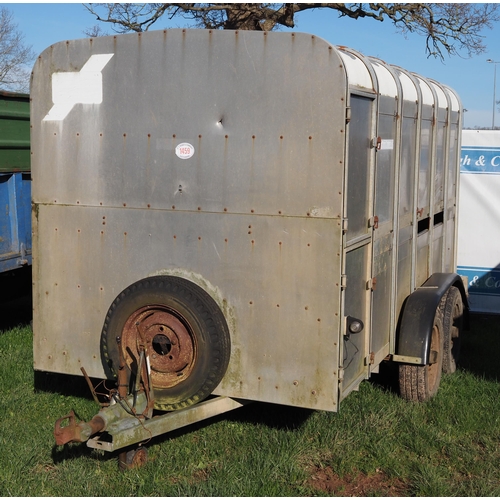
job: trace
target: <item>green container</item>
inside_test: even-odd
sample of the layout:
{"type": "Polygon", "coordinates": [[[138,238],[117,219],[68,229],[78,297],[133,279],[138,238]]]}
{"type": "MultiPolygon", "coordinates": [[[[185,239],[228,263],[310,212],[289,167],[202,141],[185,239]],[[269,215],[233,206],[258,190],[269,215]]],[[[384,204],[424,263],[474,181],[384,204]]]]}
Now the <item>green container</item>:
{"type": "Polygon", "coordinates": [[[28,94],[22,94],[0,91],[0,172],[19,172],[30,171],[30,102],[28,94]]]}

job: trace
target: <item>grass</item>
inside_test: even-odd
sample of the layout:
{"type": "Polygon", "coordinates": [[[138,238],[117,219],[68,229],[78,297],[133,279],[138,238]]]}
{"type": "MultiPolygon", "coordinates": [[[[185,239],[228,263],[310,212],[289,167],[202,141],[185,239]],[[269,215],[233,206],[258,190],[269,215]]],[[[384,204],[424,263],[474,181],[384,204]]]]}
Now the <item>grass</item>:
{"type": "Polygon", "coordinates": [[[472,317],[472,328],[463,341],[462,365],[456,374],[443,377],[439,394],[427,404],[412,404],[401,400],[388,382],[391,368],[371,382],[366,382],[343,402],[339,413],[330,413],[259,403],[255,403],[230,413],[156,439],[149,444],[149,461],[143,468],[120,473],[114,456],[91,450],[84,445],[55,446],[52,435],[54,422],[73,408],[80,419],[90,419],[98,410],[81,378],[62,378],[50,375],[34,377],[32,366],[32,341],[29,320],[30,307],[8,305],[0,310],[7,325],[0,334],[0,445],[0,494],[7,496],[307,496],[315,495],[402,496],[500,496],[500,369],[497,359],[500,348],[500,317],[472,317]]]}

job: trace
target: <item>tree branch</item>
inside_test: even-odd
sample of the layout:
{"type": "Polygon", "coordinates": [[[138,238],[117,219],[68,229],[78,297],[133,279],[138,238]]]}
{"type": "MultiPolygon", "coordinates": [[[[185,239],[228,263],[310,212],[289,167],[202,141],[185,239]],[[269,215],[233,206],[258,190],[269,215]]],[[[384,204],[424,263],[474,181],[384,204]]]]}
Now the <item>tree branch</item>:
{"type": "Polygon", "coordinates": [[[336,11],[341,18],[346,17],[356,20],[368,18],[381,22],[387,20],[393,23],[403,35],[415,33],[425,38],[425,49],[428,55],[443,58],[443,54],[456,55],[465,51],[468,56],[485,52],[484,37],[480,34],[484,28],[492,28],[492,23],[499,20],[499,8],[498,4],[414,3],[387,4],[382,3],[213,3],[153,3],[149,4],[85,4],[86,8],[96,17],[97,21],[111,24],[114,31],[121,33],[132,31],[139,32],[148,30],[164,16],[171,21],[175,18],[185,19],[197,28],[272,31],[281,27],[294,28],[296,16],[302,12],[317,9],[327,9],[336,11]]]}

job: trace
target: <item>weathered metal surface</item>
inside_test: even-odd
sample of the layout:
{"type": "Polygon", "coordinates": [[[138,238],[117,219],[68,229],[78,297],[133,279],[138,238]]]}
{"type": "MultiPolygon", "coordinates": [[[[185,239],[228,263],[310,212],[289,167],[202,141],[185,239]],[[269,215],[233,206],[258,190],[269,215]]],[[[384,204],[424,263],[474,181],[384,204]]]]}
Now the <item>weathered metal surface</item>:
{"type": "Polygon", "coordinates": [[[130,368],[137,364],[140,357],[140,344],[150,347],[149,356],[153,386],[160,388],[166,388],[174,386],[186,379],[191,374],[199,346],[196,345],[190,326],[186,322],[175,316],[165,307],[152,305],[141,308],[129,317],[125,324],[121,341],[121,348],[126,363],[130,368]]]}
{"type": "Polygon", "coordinates": [[[343,134],[333,133],[343,128],[345,102],[343,92],[332,92],[332,88],[345,89],[345,73],[336,51],[321,39],[302,34],[286,36],[276,33],[223,32],[198,30],[170,30],[145,34],[78,40],[54,45],[40,56],[34,69],[36,100],[33,107],[34,139],[36,143],[33,153],[36,199],[38,203],[118,207],[158,209],[209,212],[298,216],[339,217],[342,199],[336,188],[342,179],[343,134]],[[79,89],[83,97],[68,95],[65,99],[76,102],[64,118],[51,120],[50,110],[64,104],[53,104],[52,75],[76,74],[99,55],[112,56],[96,74],[102,78],[102,93],[90,104],[91,97],[79,89]],[[194,151],[193,157],[178,156],[177,145],[190,144],[194,151]],[[37,168],[38,161],[50,154],[54,163],[43,172],[37,168]],[[326,158],[331,168],[324,171],[326,158]]]}
{"type": "Polygon", "coordinates": [[[67,416],[62,417],[56,421],[55,425],[54,434],[55,440],[57,445],[63,445],[72,442],[85,442],[93,435],[101,431],[105,428],[105,422],[98,414],[90,421],[77,424],[75,415],[72,410],[67,416]],[[66,422],[66,426],[62,424],[66,422]]]}
{"type": "MultiPolygon", "coordinates": [[[[447,88],[344,49],[336,49],[317,37],[301,34],[184,30],[166,31],[71,41],[52,46],[40,56],[35,66],[32,86],[34,237],[37,258],[34,269],[34,357],[37,370],[77,374],[83,364],[91,377],[104,377],[99,337],[109,304],[128,286],[145,277],[164,274],[180,276],[197,284],[212,296],[226,317],[231,337],[231,357],[226,374],[215,393],[224,396],[336,411],[339,402],[389,354],[395,354],[395,333],[402,305],[427,272],[431,273],[454,267],[453,199],[456,194],[456,167],[445,163],[458,160],[452,151],[460,129],[460,104],[447,88]],[[345,339],[346,315],[364,323],[362,331],[345,339]],[[419,219],[429,217],[428,237],[417,239],[419,219]],[[456,130],[450,133],[450,114],[456,130]],[[377,281],[376,290],[366,285],[377,281]]],[[[166,311],[156,310],[158,317],[142,334],[158,339],[157,373],[170,364],[164,352],[174,352],[179,366],[190,361],[194,347],[175,354],[174,326],[166,311]]],[[[131,320],[123,342],[138,353],[137,337],[131,320]]],[[[188,340],[188,329],[180,335],[188,340]]]]}
{"type": "Polygon", "coordinates": [[[232,353],[228,370],[219,390],[221,394],[290,404],[291,400],[306,404],[330,404],[336,389],[335,380],[324,376],[335,370],[338,360],[338,348],[340,277],[335,279],[335,262],[330,257],[339,251],[340,241],[336,220],[268,217],[230,214],[224,216],[202,213],[183,213],[170,214],[160,210],[130,210],[41,205],[39,209],[38,230],[48,251],[40,254],[46,266],[37,267],[35,291],[36,314],[34,320],[35,368],[79,375],[82,364],[91,377],[101,377],[103,372],[100,348],[100,333],[109,305],[126,286],[148,275],[173,274],[189,279],[208,291],[224,311],[231,334],[232,353]],[[57,248],[71,250],[58,255],[57,248]],[[143,249],[138,252],[134,250],[138,245],[143,249]]]}
{"type": "Polygon", "coordinates": [[[97,436],[88,440],[86,445],[92,448],[101,449],[110,452],[138,443],[145,443],[154,437],[186,426],[238,408],[248,403],[248,401],[239,401],[225,397],[219,397],[202,402],[195,406],[181,410],[179,410],[145,420],[139,419],[131,416],[113,419],[109,419],[105,430],[112,436],[112,442],[102,440],[97,436]]]}
{"type": "Polygon", "coordinates": [[[34,346],[36,369],[78,374],[82,364],[92,378],[104,376],[99,341],[105,315],[114,298],[131,283],[151,275],[177,273],[206,289],[222,307],[230,328],[232,351],[228,370],[217,392],[228,396],[332,410],[336,408],[337,380],[333,376],[339,361],[341,220],[345,122],[345,92],[331,91],[345,89],[345,71],[335,49],[320,39],[302,34],[293,35],[172,30],[138,35],[110,37],[56,44],[41,55],[35,67],[33,121],[34,228],[39,262],[34,268],[35,293],[34,346]],[[45,119],[58,109],[52,98],[52,75],[79,72],[93,55],[113,54],[102,70],[102,103],[76,103],[62,120],[45,119]],[[185,154],[177,146],[188,143],[195,149],[192,158],[185,154]]]}
{"type": "Polygon", "coordinates": [[[414,357],[408,356],[398,355],[394,354],[392,357],[392,360],[398,362],[411,364],[415,364],[419,365],[422,364],[422,359],[418,357],[414,357]]]}

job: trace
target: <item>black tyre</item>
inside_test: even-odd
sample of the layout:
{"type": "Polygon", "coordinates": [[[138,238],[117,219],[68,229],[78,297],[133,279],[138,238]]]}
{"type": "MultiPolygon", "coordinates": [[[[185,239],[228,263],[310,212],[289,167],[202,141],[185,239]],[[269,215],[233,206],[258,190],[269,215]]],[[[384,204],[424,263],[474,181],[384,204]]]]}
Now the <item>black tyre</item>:
{"type": "Polygon", "coordinates": [[[116,377],[119,365],[119,354],[116,338],[121,336],[121,348],[129,373],[136,373],[138,364],[141,338],[145,341],[149,355],[152,383],[154,390],[155,408],[163,410],[175,410],[195,404],[209,396],[224,376],[230,357],[230,335],[224,316],[215,301],[203,290],[193,283],[182,278],[170,276],[159,276],[144,279],[128,287],[113,302],[107,314],[102,333],[101,345],[103,357],[108,374],[116,377]]]}
{"type": "Polygon", "coordinates": [[[443,373],[455,373],[460,353],[461,335],[463,324],[463,310],[464,308],[461,293],[456,287],[451,287],[442,299],[440,306],[443,317],[443,335],[444,339],[443,346],[443,373]]]}
{"type": "Polygon", "coordinates": [[[440,384],[443,361],[443,326],[441,309],[438,307],[434,320],[433,331],[432,329],[429,363],[423,366],[406,364],[399,365],[399,381],[400,393],[403,398],[410,401],[423,402],[427,401],[433,397],[437,392],[440,384]]]}

